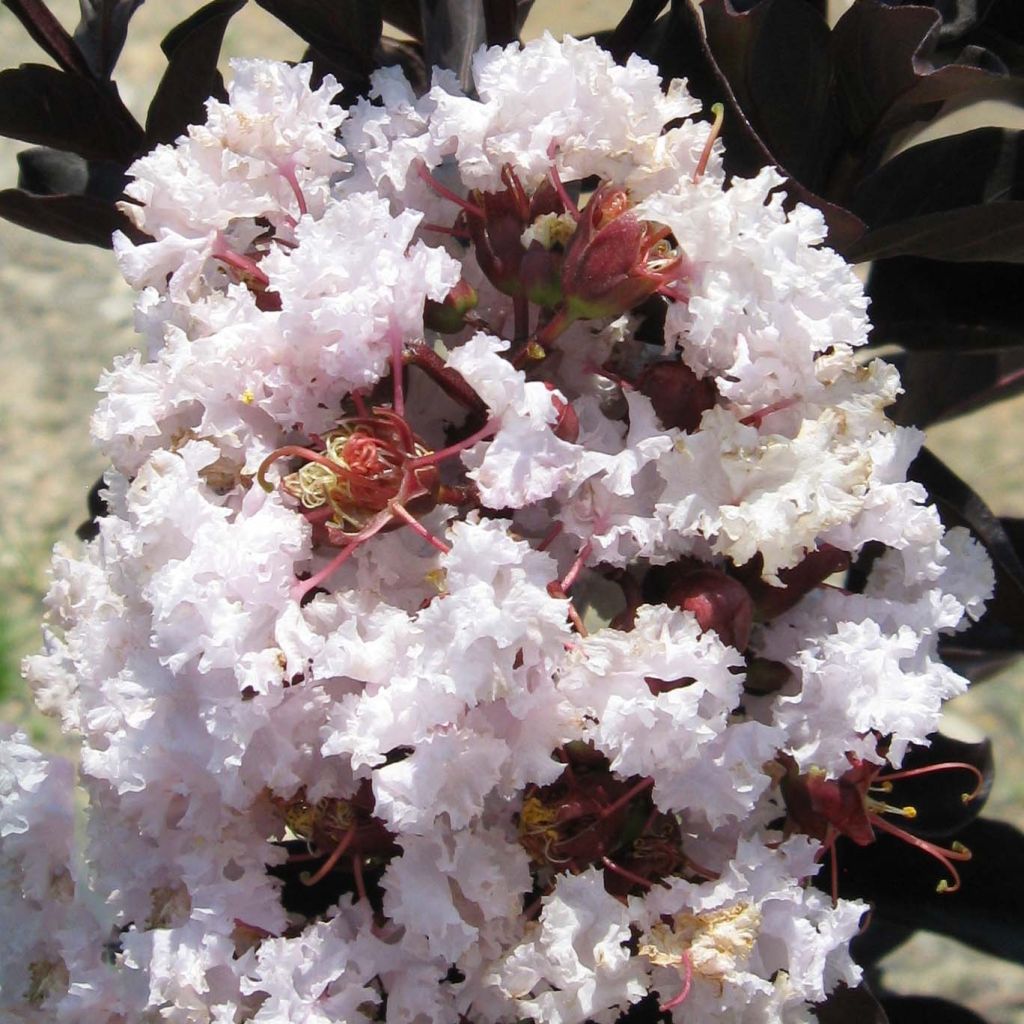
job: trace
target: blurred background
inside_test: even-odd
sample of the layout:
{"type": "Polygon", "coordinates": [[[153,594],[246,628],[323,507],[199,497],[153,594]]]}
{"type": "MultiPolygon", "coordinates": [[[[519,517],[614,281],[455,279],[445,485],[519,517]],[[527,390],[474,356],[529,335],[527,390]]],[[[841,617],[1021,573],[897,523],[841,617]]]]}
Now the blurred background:
{"type": "MultiPolygon", "coordinates": [[[[86,516],[86,494],[105,466],[90,444],[88,425],[99,375],[115,356],[134,347],[131,290],[122,282],[109,252],[59,242],[0,221],[0,466],[0,576],[5,584],[0,607],[0,718],[20,723],[37,745],[74,754],[51,723],[35,712],[20,676],[20,660],[38,647],[50,553],[55,543],[77,544],[73,530],[86,516]]],[[[886,960],[886,982],[895,992],[941,994],[970,1006],[994,1024],[1024,1024],[1024,968],[981,955],[952,941],[921,933],[886,960]]],[[[1024,396],[930,429],[928,445],[987,501],[996,514],[1024,517],[1024,400],[1024,396]]],[[[948,706],[946,731],[969,740],[988,735],[994,741],[997,773],[986,815],[1024,827],[1024,667],[1023,663],[988,681],[948,706]]],[[[165,33],[199,6],[199,0],[151,0],[136,12],[115,77],[126,105],[141,119],[166,63],[158,46],[165,33]]],[[[615,25],[628,0],[537,0],[525,28],[527,39],[548,31],[581,35],[615,25]]],[[[223,55],[297,59],[303,50],[300,41],[254,4],[249,4],[229,23],[223,55]]],[[[979,124],[1024,128],[1024,111],[989,103],[936,120],[919,138],[959,132],[979,124]]],[[[0,7],[0,68],[46,60],[9,11],[0,7]]],[[[0,138],[0,189],[15,185],[17,177],[16,153],[24,145],[0,138]]],[[[49,0],[50,9],[71,29],[79,15],[77,0],[49,0]]],[[[849,0],[832,0],[834,18],[849,5],[849,0]]]]}

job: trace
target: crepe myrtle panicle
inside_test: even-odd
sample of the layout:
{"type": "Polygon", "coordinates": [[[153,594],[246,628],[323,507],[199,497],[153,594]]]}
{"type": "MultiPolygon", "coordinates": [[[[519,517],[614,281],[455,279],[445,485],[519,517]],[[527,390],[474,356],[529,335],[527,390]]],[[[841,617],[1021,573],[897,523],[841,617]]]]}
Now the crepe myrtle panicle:
{"type": "Polygon", "coordinates": [[[899,833],[937,859],[951,889],[962,848],[943,849],[893,825],[881,794],[966,682],[938,661],[937,638],[978,617],[994,583],[987,557],[962,529],[945,532],[921,487],[905,478],[922,438],[884,416],[900,385],[890,365],[855,358],[868,333],[865,295],[850,268],[825,245],[822,217],[803,205],[786,212],[775,170],[726,182],[717,135],[721,120],[636,56],[620,67],[592,42],[544,39],[477,53],[470,96],[443,70],[419,96],[395,67],[375,72],[370,93],[345,112],[329,75],[314,89],[309,66],[237,61],[226,101],[208,100],[206,123],[135,163],[126,211],[151,240],[114,239],[145,351],[120,358],[104,377],[92,435],[109,460],[105,514],[91,543],[55,553],[45,650],[27,663],[37,702],[82,739],[78,778],[89,804],[81,854],[73,854],[73,769],[9,734],[0,748],[0,890],[5,923],[0,1006],[19,1021],[116,1022],[610,1022],[647,997],[678,1021],[798,1022],[838,985],[860,979],[847,949],[867,908],[811,885],[840,834],[870,844],[878,830],[899,833]],[[869,543],[880,553],[855,593],[842,575],[869,543]]]}

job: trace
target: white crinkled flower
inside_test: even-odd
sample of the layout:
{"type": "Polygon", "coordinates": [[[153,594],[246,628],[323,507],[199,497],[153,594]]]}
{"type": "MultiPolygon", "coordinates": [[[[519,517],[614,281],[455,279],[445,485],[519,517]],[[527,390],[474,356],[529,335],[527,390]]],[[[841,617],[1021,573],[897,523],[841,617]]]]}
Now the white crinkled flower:
{"type": "Polygon", "coordinates": [[[942,702],[965,686],[938,658],[938,638],[977,618],[993,586],[992,566],[964,531],[946,532],[907,470],[922,440],[884,417],[900,386],[891,367],[854,359],[867,336],[866,301],[854,273],[827,247],[817,212],[784,209],[776,171],[726,183],[715,135],[680,81],[663,90],[656,69],[634,56],[622,67],[592,41],[544,39],[476,54],[473,96],[442,70],[419,98],[397,68],[381,70],[347,114],[333,103],[337,82],[311,89],[309,65],[237,63],[227,102],[209,101],[207,123],[134,164],[131,215],[153,241],[116,240],[119,264],[139,296],[135,316],[145,352],[120,359],[104,378],[92,434],[113,462],[96,540],[55,556],[46,651],[27,663],[40,705],[82,736],[81,778],[90,802],[86,847],[92,893],[64,886],[71,842],[70,769],[9,736],[0,746],[0,881],[23,950],[3,966],[1,1005],[34,1020],[306,1023],[358,1019],[414,1024],[613,1023],[628,1006],[653,993],[681,1020],[790,1024],[858,974],[847,951],[865,907],[817,891],[821,835],[848,826],[839,815],[789,806],[795,791],[898,763],[937,727],[942,702]],[[883,547],[860,594],[827,582],[872,542],[883,547]],[[101,962],[104,936],[86,907],[103,904],[118,940],[101,962]],[[566,191],[593,177],[599,185],[578,210],[566,191]],[[665,329],[645,315],[654,294],[666,303],[665,329]]]}

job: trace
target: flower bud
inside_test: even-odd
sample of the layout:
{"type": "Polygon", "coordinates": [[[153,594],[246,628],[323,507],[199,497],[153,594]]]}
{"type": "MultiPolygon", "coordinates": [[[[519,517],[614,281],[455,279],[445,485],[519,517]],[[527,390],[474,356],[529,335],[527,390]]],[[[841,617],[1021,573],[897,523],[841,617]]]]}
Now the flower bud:
{"type": "MultiPolygon", "coordinates": [[[[468,199],[481,213],[477,216],[465,212],[460,219],[471,239],[477,260],[484,274],[499,291],[512,297],[526,293],[521,272],[527,248],[523,243],[523,232],[536,220],[544,215],[564,213],[564,207],[553,187],[546,181],[529,197],[511,168],[506,165],[501,174],[507,188],[499,192],[472,191],[468,199]]],[[[539,287],[544,275],[539,266],[532,271],[534,287],[539,287]]],[[[544,252],[544,246],[530,244],[530,248],[544,252]]]]}
{"type": "Polygon", "coordinates": [[[694,372],[682,362],[658,362],[646,368],[637,382],[637,389],[649,398],[660,422],[667,428],[675,428],[690,434],[698,429],[703,413],[715,405],[717,394],[713,381],[709,378],[698,378],[694,372]]]}
{"type": "Polygon", "coordinates": [[[568,314],[573,319],[602,318],[619,314],[632,308],[669,282],[680,262],[665,241],[668,231],[641,220],[631,211],[627,193],[622,189],[606,185],[598,189],[583,210],[575,233],[567,246],[562,273],[562,285],[568,314]]]}
{"type": "Polygon", "coordinates": [[[466,315],[476,308],[478,301],[477,291],[463,279],[452,288],[440,303],[428,298],[425,303],[424,316],[424,326],[441,334],[455,334],[464,328],[466,315]]]}
{"type": "Polygon", "coordinates": [[[682,573],[669,585],[665,604],[694,613],[702,631],[715,630],[724,643],[742,651],[748,646],[753,617],[753,603],[743,584],[717,569],[708,567],[682,573]]]}

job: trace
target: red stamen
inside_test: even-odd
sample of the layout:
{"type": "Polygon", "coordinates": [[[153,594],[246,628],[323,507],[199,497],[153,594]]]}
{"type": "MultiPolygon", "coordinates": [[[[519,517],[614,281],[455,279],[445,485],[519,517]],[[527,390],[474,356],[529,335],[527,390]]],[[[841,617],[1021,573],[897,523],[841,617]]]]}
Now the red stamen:
{"type": "Polygon", "coordinates": [[[682,990],[678,995],[668,1002],[659,1007],[660,1012],[670,1012],[685,1001],[691,988],[693,971],[691,958],[688,951],[683,951],[684,978],[682,990]]]}
{"type": "Polygon", "coordinates": [[[417,470],[437,463],[450,456],[470,448],[479,441],[484,440],[496,434],[500,426],[500,421],[496,419],[491,419],[480,429],[462,441],[443,449],[409,460],[407,467],[411,470],[417,470]]]}
{"type": "Polygon", "coordinates": [[[587,541],[580,550],[576,558],[565,576],[559,585],[561,591],[566,594],[578,578],[584,563],[591,553],[593,546],[591,541],[587,541]]]}
{"type": "Polygon", "coordinates": [[[238,270],[262,287],[267,287],[270,283],[269,278],[259,267],[257,263],[251,259],[236,253],[226,247],[219,238],[211,254],[212,258],[216,259],[238,270]]]}
{"type": "Polygon", "coordinates": [[[302,878],[303,884],[310,886],[315,885],[330,873],[351,844],[356,834],[356,825],[353,823],[330,856],[315,874],[308,878],[302,878]]]}
{"type": "Polygon", "coordinates": [[[888,773],[881,781],[885,783],[927,775],[939,771],[957,769],[968,771],[976,777],[976,787],[970,792],[962,795],[962,799],[965,804],[973,801],[981,792],[985,785],[985,779],[981,771],[975,766],[965,762],[943,762],[917,768],[900,770],[888,773]]]}
{"type": "Polygon", "coordinates": [[[277,166],[279,171],[289,185],[295,196],[301,216],[306,215],[308,211],[306,201],[302,190],[298,182],[295,172],[295,164],[291,160],[277,166]]]}
{"type": "Polygon", "coordinates": [[[451,550],[449,546],[433,535],[417,520],[407,510],[400,502],[392,502],[389,507],[393,515],[405,522],[411,529],[443,554],[449,554],[451,550]]]}
{"type": "Polygon", "coordinates": [[[645,777],[638,782],[624,794],[611,804],[603,808],[597,820],[603,820],[610,816],[628,803],[638,795],[645,790],[653,787],[655,781],[653,777],[645,777]]]}
{"type": "Polygon", "coordinates": [[[549,170],[549,177],[556,192],[566,209],[577,222],[580,218],[580,212],[577,205],[567,191],[560,177],[558,170],[554,163],[554,157],[558,150],[557,144],[553,141],[549,146],[547,155],[552,161],[549,170]]]}
{"type": "Polygon", "coordinates": [[[483,210],[453,192],[439,182],[426,167],[422,160],[415,160],[415,167],[417,175],[438,195],[456,204],[468,214],[482,220],[485,216],[483,210]]]}
{"type": "Polygon", "coordinates": [[[646,889],[650,889],[654,886],[652,882],[619,865],[606,856],[601,856],[601,862],[604,867],[623,878],[646,889]]]}
{"type": "Polygon", "coordinates": [[[362,858],[355,855],[352,859],[352,864],[358,899],[360,902],[365,901],[369,902],[363,874],[362,858]]]}
{"type": "Polygon", "coordinates": [[[536,550],[544,552],[564,530],[564,524],[557,521],[549,532],[538,546],[536,550]]]}
{"type": "Polygon", "coordinates": [[[740,421],[743,425],[754,426],[759,428],[766,417],[775,412],[782,411],[795,405],[799,401],[795,396],[772,404],[754,412],[743,418],[740,421]]]}
{"type": "Polygon", "coordinates": [[[719,136],[724,120],[724,107],[720,102],[712,105],[711,111],[714,115],[714,121],[700,158],[692,177],[692,183],[697,184],[704,174],[708,164],[714,143],[719,136]]]}
{"type": "Polygon", "coordinates": [[[971,853],[967,850],[946,849],[926,841],[892,824],[878,815],[872,814],[870,818],[872,825],[922,850],[942,863],[953,879],[953,884],[949,885],[944,878],[938,885],[937,891],[951,893],[957,891],[961,885],[961,879],[953,861],[965,862],[971,860],[971,853]]]}

